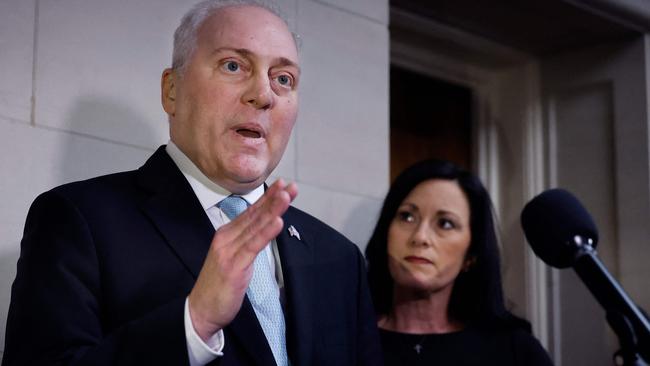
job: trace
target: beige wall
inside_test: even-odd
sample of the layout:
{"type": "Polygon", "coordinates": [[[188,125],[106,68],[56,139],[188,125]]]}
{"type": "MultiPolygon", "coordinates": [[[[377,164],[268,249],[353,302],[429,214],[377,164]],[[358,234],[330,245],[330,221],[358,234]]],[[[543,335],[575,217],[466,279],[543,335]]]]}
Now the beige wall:
{"type": "MultiPolygon", "coordinates": [[[[146,0],[136,1],[68,0],[50,1],[28,0],[2,0],[0,4],[0,158],[0,200],[0,350],[4,348],[4,328],[24,220],[29,206],[38,193],[62,183],[140,166],[158,145],[168,140],[166,117],[159,103],[159,80],[161,71],[170,64],[172,34],[182,15],[195,1],[189,0],[146,0]]],[[[340,230],[361,247],[365,246],[388,184],[388,1],[366,0],[281,0],[281,4],[302,39],[302,68],[300,116],[284,158],[274,175],[297,181],[301,191],[295,204],[340,230]]]]}

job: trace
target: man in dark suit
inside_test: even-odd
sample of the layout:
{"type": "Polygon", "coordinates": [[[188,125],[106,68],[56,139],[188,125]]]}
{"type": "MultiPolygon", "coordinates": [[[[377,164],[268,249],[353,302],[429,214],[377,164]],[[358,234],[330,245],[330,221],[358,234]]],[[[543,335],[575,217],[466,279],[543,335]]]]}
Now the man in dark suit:
{"type": "Polygon", "coordinates": [[[33,203],[26,222],[10,308],[3,365],[348,365],[372,365],[381,363],[375,323],[366,285],[364,261],[357,248],[341,235],[309,215],[289,205],[297,194],[297,186],[279,181],[267,187],[264,182],[280,160],[297,116],[297,89],[300,73],[296,44],[286,24],[272,9],[258,5],[233,5],[233,1],[206,1],[195,6],[184,18],[175,34],[173,65],[162,74],[162,104],[170,119],[170,143],[160,148],[140,169],[68,184],[40,195],[33,203]]]}

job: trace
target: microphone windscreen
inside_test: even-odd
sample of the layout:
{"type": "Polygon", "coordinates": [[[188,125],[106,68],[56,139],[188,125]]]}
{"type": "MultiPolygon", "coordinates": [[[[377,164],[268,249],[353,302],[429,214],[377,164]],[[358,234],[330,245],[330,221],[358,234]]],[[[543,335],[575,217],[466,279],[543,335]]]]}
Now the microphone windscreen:
{"type": "Polygon", "coordinates": [[[592,246],[595,247],[598,240],[598,233],[593,219],[577,198],[567,191],[562,189],[550,189],[538,195],[525,205],[521,215],[521,223],[526,237],[536,255],[549,265],[558,268],[564,268],[572,266],[575,261],[578,248],[573,242],[573,238],[577,235],[594,240],[592,246]]]}

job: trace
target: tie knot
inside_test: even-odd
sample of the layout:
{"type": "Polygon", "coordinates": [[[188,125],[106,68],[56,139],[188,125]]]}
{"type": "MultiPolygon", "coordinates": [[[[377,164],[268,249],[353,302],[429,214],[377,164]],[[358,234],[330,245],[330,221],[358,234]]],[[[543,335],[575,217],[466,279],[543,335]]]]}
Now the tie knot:
{"type": "Polygon", "coordinates": [[[248,207],[247,201],[240,196],[231,195],[221,201],[216,205],[229,217],[232,221],[248,207]]]}

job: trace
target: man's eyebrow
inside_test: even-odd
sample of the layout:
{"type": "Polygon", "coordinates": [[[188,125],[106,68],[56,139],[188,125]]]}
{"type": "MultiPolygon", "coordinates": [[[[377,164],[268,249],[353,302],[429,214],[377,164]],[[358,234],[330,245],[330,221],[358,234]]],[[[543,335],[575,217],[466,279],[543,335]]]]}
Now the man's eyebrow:
{"type": "Polygon", "coordinates": [[[296,68],[298,71],[299,73],[301,70],[299,66],[299,65],[291,60],[284,57],[279,57],[278,60],[278,65],[283,66],[288,66],[296,68]]]}
{"type": "MultiPolygon", "coordinates": [[[[228,51],[234,52],[248,58],[253,58],[255,55],[255,53],[245,48],[220,47],[212,51],[213,55],[217,54],[221,52],[228,51]]],[[[287,58],[283,57],[279,57],[275,59],[277,60],[277,65],[282,66],[287,66],[296,68],[300,73],[300,66],[295,62],[287,58]]]]}

